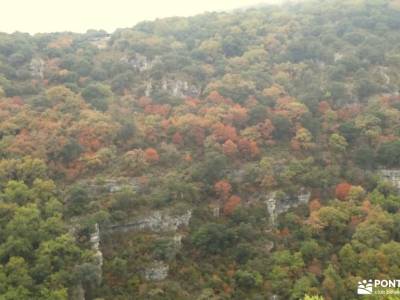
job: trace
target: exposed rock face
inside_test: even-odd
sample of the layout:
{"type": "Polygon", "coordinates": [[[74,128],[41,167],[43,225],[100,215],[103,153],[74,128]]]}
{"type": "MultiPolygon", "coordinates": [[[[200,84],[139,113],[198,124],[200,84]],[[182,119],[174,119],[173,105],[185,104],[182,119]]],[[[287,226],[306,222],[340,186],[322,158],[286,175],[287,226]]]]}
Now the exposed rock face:
{"type": "Polygon", "coordinates": [[[307,204],[310,198],[311,194],[310,192],[300,194],[296,197],[285,197],[282,199],[278,200],[276,197],[276,193],[274,192],[269,195],[267,201],[266,199],[267,208],[271,221],[272,225],[275,225],[276,219],[279,215],[287,211],[292,207],[296,207],[302,204],[307,204]]]}
{"type": "Polygon", "coordinates": [[[129,179],[125,182],[120,181],[117,179],[110,179],[106,181],[104,187],[111,193],[117,192],[121,191],[124,187],[129,187],[133,189],[134,190],[138,190],[140,187],[139,183],[134,178],[130,178],[132,179],[129,179]]]}
{"type": "Polygon", "coordinates": [[[146,97],[150,97],[151,93],[151,92],[153,88],[151,81],[147,82],[145,91],[145,95],[146,97]]]}
{"type": "Polygon", "coordinates": [[[110,41],[111,36],[103,36],[99,37],[95,37],[90,40],[90,42],[91,44],[99,49],[103,49],[107,48],[108,44],[109,39],[110,41]]]}
{"type": "MultiPolygon", "coordinates": [[[[139,217],[123,224],[114,225],[107,228],[102,228],[102,233],[109,234],[120,232],[136,231],[140,234],[150,234],[156,237],[158,232],[161,240],[168,240],[171,242],[167,255],[161,260],[158,258],[149,265],[143,267],[143,277],[149,281],[159,281],[163,280],[168,276],[169,266],[168,262],[175,259],[176,252],[181,248],[182,240],[184,236],[181,232],[175,232],[182,226],[188,226],[192,215],[192,210],[186,210],[184,213],[177,215],[167,211],[156,211],[145,217],[139,217]]],[[[94,245],[96,245],[97,237],[93,235],[93,239],[94,245]]]]}
{"type": "Polygon", "coordinates": [[[95,231],[91,234],[90,239],[90,240],[92,244],[92,249],[96,252],[95,256],[96,260],[96,266],[98,267],[99,271],[99,278],[103,277],[102,276],[102,275],[103,255],[100,249],[100,232],[98,224],[96,222],[95,227],[95,231]]]}
{"type": "Polygon", "coordinates": [[[133,178],[108,178],[108,179],[96,182],[97,181],[91,181],[85,182],[86,187],[87,186],[91,193],[96,194],[107,192],[109,193],[113,193],[118,192],[125,188],[129,188],[133,190],[133,191],[137,191],[140,190],[141,186],[140,182],[137,178],[131,177],[133,178]]]}
{"type": "Polygon", "coordinates": [[[151,64],[148,62],[147,57],[139,54],[135,54],[134,57],[133,57],[128,61],[131,66],[135,69],[141,71],[141,72],[147,70],[151,68],[151,64]]]}
{"type": "Polygon", "coordinates": [[[271,252],[271,251],[274,247],[274,243],[273,241],[270,241],[266,242],[264,247],[264,251],[267,253],[271,252]]]}
{"type": "Polygon", "coordinates": [[[276,214],[276,202],[277,202],[275,198],[275,193],[271,193],[266,201],[268,214],[269,214],[271,221],[272,224],[275,224],[276,214]]]}
{"type": "Polygon", "coordinates": [[[144,271],[144,276],[146,280],[153,281],[159,281],[163,280],[168,276],[169,266],[163,262],[161,261],[156,261],[149,267],[144,271]]]}
{"type": "Polygon", "coordinates": [[[168,214],[157,211],[146,217],[133,220],[125,224],[121,224],[112,226],[106,229],[109,231],[119,231],[142,230],[149,230],[157,232],[168,231],[175,231],[181,226],[188,226],[190,220],[192,215],[192,211],[188,210],[187,212],[181,215],[177,216],[172,216],[168,214]]]}
{"type": "Polygon", "coordinates": [[[162,82],[162,88],[163,90],[168,92],[173,95],[173,96],[182,98],[187,97],[197,97],[201,94],[200,93],[199,89],[195,86],[194,85],[190,85],[187,81],[177,80],[171,80],[163,79],[162,82]]]}
{"type": "Polygon", "coordinates": [[[221,212],[220,213],[221,209],[221,204],[219,203],[214,203],[210,205],[209,204],[209,208],[213,216],[214,217],[218,218],[219,217],[221,212]]]}
{"type": "Polygon", "coordinates": [[[388,69],[387,67],[379,66],[377,69],[377,71],[380,76],[384,82],[385,85],[388,86],[390,85],[391,81],[391,80],[388,74],[387,75],[388,69]]]}
{"type": "MultiPolygon", "coordinates": [[[[97,286],[101,283],[102,277],[103,255],[100,248],[100,230],[98,225],[96,222],[94,232],[90,236],[91,247],[95,254],[94,256],[95,260],[93,263],[85,263],[77,267],[84,268],[82,267],[88,268],[93,271],[95,276],[91,278],[91,283],[93,286],[97,286]]],[[[85,300],[85,290],[84,286],[81,282],[77,282],[75,286],[71,287],[68,292],[69,296],[68,299],[73,300],[85,300]]],[[[74,235],[76,228],[70,228],[70,234],[74,235]]]]}
{"type": "Polygon", "coordinates": [[[124,63],[128,64],[135,70],[142,72],[152,69],[154,65],[155,65],[161,62],[161,57],[157,56],[152,60],[150,60],[145,56],[141,54],[137,53],[136,52],[133,56],[129,57],[126,56],[122,57],[120,61],[124,63]]]}
{"type": "Polygon", "coordinates": [[[212,209],[212,213],[214,217],[219,217],[220,215],[220,207],[213,207],[212,209]]]}
{"type": "Polygon", "coordinates": [[[338,52],[337,51],[334,55],[334,61],[336,62],[342,59],[343,58],[343,54],[338,52]]]}
{"type": "Polygon", "coordinates": [[[306,193],[302,193],[298,195],[299,204],[308,204],[309,200],[310,200],[311,194],[312,193],[308,192],[306,193]]]}
{"type": "Polygon", "coordinates": [[[44,77],[44,71],[45,65],[44,61],[40,58],[33,58],[30,63],[30,69],[32,77],[37,78],[43,79],[44,77]]]}
{"type": "Polygon", "coordinates": [[[154,90],[161,90],[175,97],[182,98],[190,97],[195,98],[199,97],[201,93],[200,89],[194,85],[190,84],[188,81],[180,80],[168,79],[164,78],[160,81],[154,81],[154,82],[150,80],[146,82],[146,86],[144,92],[145,96],[150,97],[154,90]]]}
{"type": "Polygon", "coordinates": [[[398,190],[400,194],[400,169],[381,169],[379,172],[381,176],[385,179],[389,181],[398,189],[398,190]]]}
{"type": "MultiPolygon", "coordinates": [[[[108,227],[102,228],[101,229],[102,234],[112,234],[118,232],[126,233],[129,231],[135,231],[139,234],[150,234],[156,237],[158,232],[161,239],[164,240],[170,241],[169,251],[161,261],[159,257],[149,265],[143,266],[143,277],[149,281],[159,281],[163,280],[168,276],[169,266],[168,262],[174,259],[177,252],[180,248],[184,235],[179,232],[175,232],[182,226],[188,226],[192,215],[192,210],[189,209],[180,214],[175,214],[170,211],[155,211],[150,213],[149,215],[129,220],[124,224],[119,224],[108,227]]],[[[100,232],[97,224],[95,230],[91,237],[91,241],[97,257],[98,264],[100,271],[103,261],[103,256],[99,248],[100,236],[100,232]]],[[[106,185],[102,185],[107,191],[111,192],[120,190],[118,185],[112,180],[105,181],[112,184],[106,185]]]]}
{"type": "Polygon", "coordinates": [[[173,240],[175,247],[180,248],[181,246],[183,235],[181,234],[176,234],[173,238],[173,240]]]}

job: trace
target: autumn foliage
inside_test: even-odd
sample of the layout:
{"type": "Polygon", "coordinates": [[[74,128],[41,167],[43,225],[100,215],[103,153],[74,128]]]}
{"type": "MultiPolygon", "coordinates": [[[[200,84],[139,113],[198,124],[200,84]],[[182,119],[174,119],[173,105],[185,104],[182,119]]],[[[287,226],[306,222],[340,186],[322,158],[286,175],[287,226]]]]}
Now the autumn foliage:
{"type": "Polygon", "coordinates": [[[159,156],[157,151],[153,148],[149,148],[145,150],[145,158],[147,162],[153,163],[159,161],[159,156]]]}
{"type": "Polygon", "coordinates": [[[236,195],[232,195],[227,201],[224,206],[223,209],[223,211],[225,215],[229,215],[233,213],[233,212],[236,208],[241,202],[241,198],[240,197],[236,195]]]}
{"type": "Polygon", "coordinates": [[[233,127],[229,125],[225,125],[221,123],[219,123],[214,126],[214,135],[217,141],[222,142],[224,142],[228,140],[236,141],[237,139],[237,133],[235,127],[233,127]]]}
{"type": "Polygon", "coordinates": [[[177,145],[179,145],[183,143],[183,139],[182,135],[178,132],[177,132],[173,135],[172,140],[172,142],[177,145]]]}
{"type": "Polygon", "coordinates": [[[321,208],[321,204],[319,199],[314,199],[309,202],[309,210],[310,212],[317,211],[321,208]]]}
{"type": "Polygon", "coordinates": [[[222,199],[226,199],[229,197],[232,187],[230,183],[226,180],[221,180],[217,182],[216,182],[214,186],[214,189],[218,196],[222,199]]]}
{"type": "Polygon", "coordinates": [[[230,157],[232,157],[236,154],[238,150],[236,144],[229,139],[223,145],[223,150],[224,154],[230,157]]]}
{"type": "Polygon", "coordinates": [[[352,186],[348,183],[346,182],[342,182],[344,183],[341,183],[336,186],[335,193],[337,199],[344,201],[349,193],[352,186]]]}
{"type": "Polygon", "coordinates": [[[260,150],[256,142],[255,141],[244,138],[243,138],[239,140],[238,145],[239,150],[244,156],[252,158],[256,157],[260,154],[260,150]]]}

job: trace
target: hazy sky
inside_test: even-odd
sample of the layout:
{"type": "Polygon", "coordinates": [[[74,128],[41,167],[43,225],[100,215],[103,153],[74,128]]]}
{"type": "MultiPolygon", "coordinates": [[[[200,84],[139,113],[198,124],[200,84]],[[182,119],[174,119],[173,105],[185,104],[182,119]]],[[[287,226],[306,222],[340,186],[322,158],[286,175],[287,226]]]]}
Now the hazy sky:
{"type": "MultiPolygon", "coordinates": [[[[140,21],[172,16],[189,16],[207,11],[224,10],[265,2],[265,0],[130,0],[2,0],[2,7],[0,13],[0,31],[5,32],[9,32],[19,31],[32,33],[43,32],[65,31],[84,32],[88,29],[103,29],[110,32],[118,28],[131,27],[140,21]]],[[[268,2],[275,1],[280,0],[268,0],[268,2]]]]}

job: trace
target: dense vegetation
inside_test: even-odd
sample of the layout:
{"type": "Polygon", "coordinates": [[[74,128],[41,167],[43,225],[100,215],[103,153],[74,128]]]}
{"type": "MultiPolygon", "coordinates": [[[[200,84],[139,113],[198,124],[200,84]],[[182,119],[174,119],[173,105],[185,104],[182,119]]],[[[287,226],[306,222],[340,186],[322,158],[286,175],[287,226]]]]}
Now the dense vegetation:
{"type": "Polygon", "coordinates": [[[357,281],[370,278],[400,279],[400,197],[396,188],[379,176],[379,169],[400,169],[400,2],[386,0],[313,1],[281,7],[266,7],[228,13],[210,13],[189,18],[173,18],[141,23],[132,28],[118,30],[111,35],[101,31],[89,31],[85,34],[63,33],[29,35],[24,33],[0,34],[0,299],[74,299],[77,287],[83,287],[88,299],[267,299],[275,295],[282,299],[356,299],[357,281]],[[193,211],[189,226],[178,230],[183,237],[179,250],[171,242],[170,233],[131,231],[105,233],[100,243],[104,258],[101,279],[96,266],[96,254],[90,241],[96,222],[103,230],[155,211],[171,211],[177,214],[189,210],[193,211]],[[274,192],[278,202],[303,192],[312,192],[309,204],[293,208],[272,223],[264,201],[274,192]],[[142,270],[154,261],[169,261],[168,277],[160,281],[146,280],[142,270]],[[109,193],[105,187],[111,182],[126,182],[109,193]],[[222,209],[218,217],[212,212],[215,207],[222,209]]]}

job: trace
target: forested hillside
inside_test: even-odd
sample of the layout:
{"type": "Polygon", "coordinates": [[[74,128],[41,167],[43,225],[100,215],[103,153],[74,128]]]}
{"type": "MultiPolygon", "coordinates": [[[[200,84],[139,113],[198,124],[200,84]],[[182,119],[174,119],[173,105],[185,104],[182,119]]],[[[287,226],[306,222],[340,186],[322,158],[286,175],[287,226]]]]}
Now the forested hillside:
{"type": "Polygon", "coordinates": [[[385,0],[327,0],[279,6],[268,6],[227,13],[209,13],[187,18],[170,18],[147,22],[109,34],[102,31],[89,31],[85,34],[59,33],[30,35],[22,33],[0,34],[0,300],[63,299],[215,299],[344,299],[356,299],[357,282],[364,279],[400,279],[400,2],[385,0]]]}

